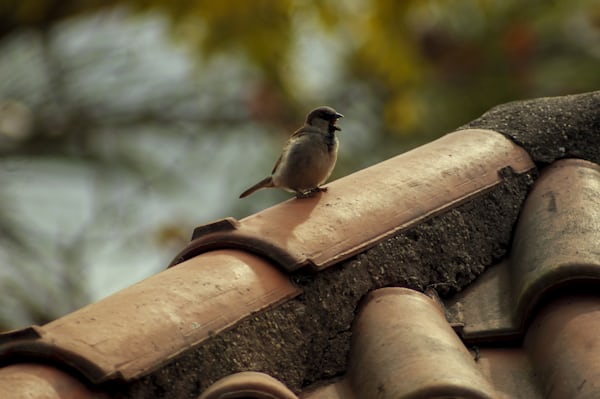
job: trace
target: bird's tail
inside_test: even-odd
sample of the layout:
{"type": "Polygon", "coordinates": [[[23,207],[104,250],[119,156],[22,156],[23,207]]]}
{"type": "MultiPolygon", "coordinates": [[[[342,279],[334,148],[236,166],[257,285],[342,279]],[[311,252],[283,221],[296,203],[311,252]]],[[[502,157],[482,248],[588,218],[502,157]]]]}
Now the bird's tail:
{"type": "Polygon", "coordinates": [[[271,176],[269,176],[254,185],[243,192],[239,197],[239,198],[243,198],[248,196],[258,190],[263,188],[274,187],[273,181],[271,176]]]}

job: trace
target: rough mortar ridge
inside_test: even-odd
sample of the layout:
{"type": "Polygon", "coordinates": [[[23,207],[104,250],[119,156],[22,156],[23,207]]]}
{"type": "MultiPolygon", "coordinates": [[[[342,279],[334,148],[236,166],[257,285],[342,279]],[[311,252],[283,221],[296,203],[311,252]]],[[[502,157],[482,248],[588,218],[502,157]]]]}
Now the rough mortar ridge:
{"type": "Polygon", "coordinates": [[[600,99],[600,91],[557,97],[540,98],[522,101],[511,102],[494,107],[479,118],[460,128],[459,130],[473,128],[490,129],[502,133],[527,150],[535,162],[539,164],[547,164],[561,158],[579,158],[600,164],[600,99]]]}

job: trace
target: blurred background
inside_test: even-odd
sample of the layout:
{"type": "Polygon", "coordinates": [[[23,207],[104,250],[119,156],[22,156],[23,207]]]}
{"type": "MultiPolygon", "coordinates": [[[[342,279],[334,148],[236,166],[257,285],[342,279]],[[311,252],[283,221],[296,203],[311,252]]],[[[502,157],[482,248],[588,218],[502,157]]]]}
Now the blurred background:
{"type": "Polygon", "coordinates": [[[237,198],[240,192],[269,173],[288,135],[301,124],[307,112],[318,105],[331,105],[343,114],[339,162],[332,180],[383,160],[454,130],[499,103],[533,97],[562,95],[600,89],[600,0],[461,1],[393,0],[186,0],[0,0],[0,330],[47,322],[160,271],[188,241],[194,226],[227,216],[242,217],[291,197],[277,190],[264,190],[243,201],[237,198]]]}

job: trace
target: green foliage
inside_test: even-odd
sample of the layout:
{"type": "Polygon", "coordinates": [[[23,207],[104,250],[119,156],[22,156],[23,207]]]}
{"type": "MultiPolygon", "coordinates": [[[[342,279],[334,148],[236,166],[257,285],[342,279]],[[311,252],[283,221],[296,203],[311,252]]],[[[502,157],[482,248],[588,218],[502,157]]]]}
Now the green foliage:
{"type": "MultiPolygon", "coordinates": [[[[323,40],[334,40],[343,51],[343,69],[338,72],[349,81],[361,81],[373,87],[384,105],[381,114],[387,133],[423,136],[424,140],[452,129],[476,116],[495,104],[520,98],[560,94],[596,89],[600,83],[600,74],[592,72],[598,64],[598,49],[600,4],[592,0],[566,1],[530,1],[504,0],[406,1],[384,0],[340,2],[324,1],[257,1],[229,0],[220,2],[198,1],[185,3],[157,1],[152,5],[167,10],[174,18],[175,24],[194,25],[199,33],[188,37],[199,37],[201,54],[240,50],[263,71],[265,78],[287,98],[293,98],[297,87],[287,84],[285,62],[293,48],[291,44],[304,33],[302,29],[291,29],[296,25],[306,24],[306,14],[312,14],[319,22],[323,40]]],[[[344,88],[340,87],[339,96],[344,97],[344,88]]]]}
{"type": "MultiPolygon", "coordinates": [[[[339,74],[349,81],[361,81],[373,87],[384,105],[381,114],[388,133],[427,136],[439,134],[473,117],[497,103],[519,98],[589,90],[598,87],[600,79],[593,66],[598,64],[599,2],[591,0],[531,1],[504,0],[405,1],[385,0],[336,2],[311,0],[191,0],[122,0],[117,2],[141,11],[157,10],[171,17],[174,32],[203,56],[238,52],[258,68],[266,82],[289,104],[295,103],[296,84],[290,84],[288,62],[295,41],[305,34],[306,20],[317,21],[322,40],[334,40],[344,57],[339,74]]],[[[2,3],[2,17],[17,27],[21,24],[45,25],[68,15],[105,7],[107,2],[92,1],[26,0],[2,3]]],[[[336,96],[343,97],[345,93],[342,86],[336,96]]]]}

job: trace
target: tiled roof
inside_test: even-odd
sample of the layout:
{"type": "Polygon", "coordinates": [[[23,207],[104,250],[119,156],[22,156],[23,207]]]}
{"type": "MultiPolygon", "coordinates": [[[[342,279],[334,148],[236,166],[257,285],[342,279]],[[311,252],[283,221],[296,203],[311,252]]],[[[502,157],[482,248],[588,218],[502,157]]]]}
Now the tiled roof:
{"type": "Polygon", "coordinates": [[[471,341],[484,340],[490,335],[497,339],[499,335],[520,336],[542,298],[559,289],[566,290],[570,285],[581,286],[584,282],[591,283],[600,280],[600,165],[581,160],[567,159],[555,162],[546,168],[534,186],[523,207],[513,238],[512,248],[508,259],[490,269],[474,284],[448,302],[448,311],[452,316],[450,320],[458,322],[469,320],[463,330],[463,336],[471,341]]]}
{"type": "Polygon", "coordinates": [[[0,335],[0,397],[11,399],[25,396],[36,398],[296,398],[323,399],[464,397],[468,398],[600,398],[599,356],[600,299],[595,288],[600,272],[600,92],[499,106],[465,128],[414,150],[328,184],[329,191],[311,199],[291,200],[239,221],[229,218],[197,228],[192,243],[177,255],[170,268],[112,296],[45,325],[0,335]]]}
{"type": "Polygon", "coordinates": [[[450,209],[461,203],[501,184],[508,174],[521,174],[535,168],[525,151],[497,133],[483,130],[463,130],[445,136],[433,142],[328,184],[328,193],[313,201],[288,201],[246,218],[239,223],[231,218],[197,228],[192,242],[175,260],[179,262],[214,248],[232,247],[258,253],[272,260],[289,272],[304,267],[319,270],[339,262],[368,248],[400,231],[450,209]]]}

